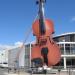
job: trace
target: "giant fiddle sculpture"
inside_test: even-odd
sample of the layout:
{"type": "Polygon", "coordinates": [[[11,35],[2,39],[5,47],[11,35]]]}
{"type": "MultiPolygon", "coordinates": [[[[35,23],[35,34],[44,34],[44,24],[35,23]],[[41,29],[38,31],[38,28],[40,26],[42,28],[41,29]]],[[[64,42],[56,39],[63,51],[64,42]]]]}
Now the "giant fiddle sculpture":
{"type": "Polygon", "coordinates": [[[49,67],[55,65],[60,61],[61,55],[60,50],[57,44],[53,41],[52,36],[54,32],[54,26],[52,21],[48,19],[45,19],[44,14],[44,8],[45,0],[38,0],[37,2],[39,6],[39,11],[38,16],[39,18],[33,23],[32,27],[33,31],[33,35],[36,36],[36,44],[33,45],[31,53],[31,58],[32,62],[34,62],[39,68],[39,66],[43,66],[45,64],[49,67]]]}

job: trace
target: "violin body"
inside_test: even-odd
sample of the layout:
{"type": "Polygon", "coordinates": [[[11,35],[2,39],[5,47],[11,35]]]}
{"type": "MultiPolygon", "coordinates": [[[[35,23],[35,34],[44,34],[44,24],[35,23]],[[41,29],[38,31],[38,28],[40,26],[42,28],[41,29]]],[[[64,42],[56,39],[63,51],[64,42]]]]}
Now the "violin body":
{"type": "Polygon", "coordinates": [[[59,62],[61,58],[61,54],[60,50],[58,46],[52,39],[53,38],[42,36],[44,37],[40,37],[37,41],[36,44],[33,45],[31,55],[32,61],[37,61],[35,60],[40,59],[35,63],[39,62],[42,67],[45,63],[48,67],[55,65],[59,62]]]}
{"type": "MultiPolygon", "coordinates": [[[[49,36],[53,34],[54,32],[54,26],[52,21],[48,19],[46,19],[45,22],[45,29],[46,27],[45,31],[46,29],[45,33],[46,32],[44,36],[49,36]]],[[[36,20],[33,24],[32,26],[33,32],[34,35],[38,37],[41,36],[40,32],[40,28],[39,24],[40,26],[39,20],[36,20]]]]}
{"type": "Polygon", "coordinates": [[[39,0],[39,19],[35,20],[35,21],[32,26],[33,34],[36,38],[36,42],[37,43],[33,44],[31,54],[31,61],[35,63],[38,67],[41,66],[45,65],[44,64],[50,67],[51,66],[55,65],[60,61],[61,57],[60,49],[59,48],[57,44],[53,41],[52,36],[53,38],[54,29],[54,25],[52,21],[48,19],[46,19],[44,18],[43,7],[44,0],[39,0]]]}

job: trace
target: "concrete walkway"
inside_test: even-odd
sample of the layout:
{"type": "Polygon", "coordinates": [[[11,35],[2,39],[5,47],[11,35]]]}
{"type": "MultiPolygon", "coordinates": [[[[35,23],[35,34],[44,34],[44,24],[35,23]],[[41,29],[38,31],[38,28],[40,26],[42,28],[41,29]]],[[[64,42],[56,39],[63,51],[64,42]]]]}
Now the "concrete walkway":
{"type": "Polygon", "coordinates": [[[71,71],[70,73],[68,72],[63,71],[59,72],[61,73],[57,72],[53,74],[33,74],[27,73],[23,71],[18,72],[14,73],[14,71],[10,71],[9,74],[7,69],[1,69],[0,67],[0,75],[75,75],[75,71],[71,71]]]}
{"type": "Polygon", "coordinates": [[[34,74],[24,73],[12,74],[5,74],[8,75],[75,75],[75,73],[70,73],[70,74],[66,72],[60,72],[62,73],[50,74],[34,74]]]}

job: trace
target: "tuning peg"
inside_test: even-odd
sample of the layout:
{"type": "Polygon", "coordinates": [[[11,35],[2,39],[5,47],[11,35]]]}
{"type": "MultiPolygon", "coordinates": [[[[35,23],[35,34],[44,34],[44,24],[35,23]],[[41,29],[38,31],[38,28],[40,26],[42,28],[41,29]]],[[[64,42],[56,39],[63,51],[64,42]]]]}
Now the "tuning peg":
{"type": "Polygon", "coordinates": [[[40,4],[38,3],[40,2],[46,3],[46,0],[37,0],[36,3],[36,4],[40,4]]]}
{"type": "Polygon", "coordinates": [[[39,1],[37,0],[36,3],[37,4],[39,4],[39,1]]]}

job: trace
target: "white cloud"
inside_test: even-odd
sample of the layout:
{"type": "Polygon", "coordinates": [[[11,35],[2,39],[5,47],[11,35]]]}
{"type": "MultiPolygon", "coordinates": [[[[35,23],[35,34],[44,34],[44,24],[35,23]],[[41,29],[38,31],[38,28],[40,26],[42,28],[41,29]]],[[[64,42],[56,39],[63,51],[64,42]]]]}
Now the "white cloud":
{"type": "Polygon", "coordinates": [[[4,50],[12,48],[13,46],[8,45],[4,45],[0,44],[0,50],[4,50]]]}
{"type": "Polygon", "coordinates": [[[8,45],[4,44],[6,45],[0,44],[0,51],[7,50],[9,50],[13,48],[22,46],[23,44],[24,43],[19,41],[17,42],[16,42],[12,45],[8,45]]]}
{"type": "Polygon", "coordinates": [[[16,46],[19,46],[23,44],[23,42],[18,41],[17,43],[16,41],[14,45],[16,46]]]}
{"type": "Polygon", "coordinates": [[[17,42],[16,42],[12,45],[8,45],[4,44],[6,45],[0,44],[0,51],[5,50],[9,50],[13,48],[22,46],[23,44],[23,42],[19,41],[17,42]]]}
{"type": "Polygon", "coordinates": [[[75,22],[75,16],[73,17],[72,17],[71,21],[74,22],[75,22]]]}

